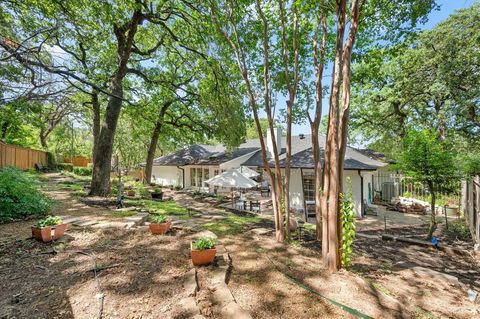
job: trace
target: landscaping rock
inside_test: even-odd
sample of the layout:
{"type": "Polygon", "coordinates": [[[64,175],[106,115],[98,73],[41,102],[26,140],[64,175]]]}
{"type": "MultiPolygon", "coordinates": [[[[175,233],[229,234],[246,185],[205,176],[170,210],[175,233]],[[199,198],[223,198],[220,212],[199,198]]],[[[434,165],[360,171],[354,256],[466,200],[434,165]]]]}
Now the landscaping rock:
{"type": "Polygon", "coordinates": [[[235,302],[234,298],[229,289],[225,283],[221,283],[213,286],[213,289],[215,289],[214,293],[213,291],[212,299],[215,304],[223,305],[227,305],[228,303],[235,302]]]}
{"type": "Polygon", "coordinates": [[[197,278],[196,270],[197,269],[193,268],[184,275],[184,277],[183,286],[188,296],[191,297],[195,296],[197,291],[199,290],[197,278]]]}
{"type": "Polygon", "coordinates": [[[79,220],[71,223],[76,226],[83,227],[91,226],[99,223],[96,222],[98,221],[90,220],[79,220]]]}
{"type": "Polygon", "coordinates": [[[222,308],[222,317],[226,319],[252,319],[251,315],[243,309],[235,302],[234,301],[227,304],[227,305],[222,308]]]}
{"type": "Polygon", "coordinates": [[[201,313],[200,312],[193,297],[188,297],[181,300],[180,299],[179,305],[181,313],[184,316],[193,316],[198,315],[201,313]]]}
{"type": "Polygon", "coordinates": [[[435,278],[441,281],[447,281],[451,284],[455,285],[459,285],[459,281],[457,277],[444,273],[439,272],[434,270],[418,266],[412,268],[413,271],[419,274],[428,276],[429,277],[435,278]]]}
{"type": "Polygon", "coordinates": [[[273,229],[269,229],[261,227],[259,228],[254,228],[249,231],[256,235],[270,235],[273,231],[273,229]]]}
{"type": "Polygon", "coordinates": [[[193,237],[195,238],[208,237],[217,239],[218,238],[216,234],[208,230],[205,230],[195,234],[193,237]]]}
{"type": "Polygon", "coordinates": [[[476,302],[478,298],[478,292],[474,290],[469,289],[467,292],[469,301],[474,302],[476,302]]]}

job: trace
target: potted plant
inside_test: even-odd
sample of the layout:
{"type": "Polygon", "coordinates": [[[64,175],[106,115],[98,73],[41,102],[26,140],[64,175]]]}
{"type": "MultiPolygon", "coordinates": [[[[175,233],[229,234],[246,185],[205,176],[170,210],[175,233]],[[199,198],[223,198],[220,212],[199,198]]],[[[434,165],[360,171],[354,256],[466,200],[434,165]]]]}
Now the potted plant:
{"type": "Polygon", "coordinates": [[[39,221],[36,225],[31,227],[32,231],[32,236],[39,241],[48,242],[59,239],[63,236],[65,231],[67,227],[67,224],[63,223],[59,217],[53,216],[49,216],[39,221]]]}
{"type": "Polygon", "coordinates": [[[127,196],[131,196],[131,197],[135,196],[136,193],[134,189],[128,189],[127,192],[127,196]]]}
{"type": "Polygon", "coordinates": [[[170,229],[171,225],[171,221],[167,219],[167,217],[163,215],[151,215],[149,218],[150,222],[149,227],[151,233],[156,235],[158,234],[162,235],[166,233],[170,229]]]}
{"type": "Polygon", "coordinates": [[[163,198],[163,192],[161,188],[160,187],[156,187],[158,188],[155,188],[153,192],[151,194],[152,198],[157,199],[158,199],[162,200],[163,198]]]}
{"type": "Polygon", "coordinates": [[[206,265],[212,263],[216,255],[216,247],[215,249],[216,242],[215,238],[207,237],[202,237],[191,243],[191,253],[192,261],[195,266],[206,265]]]}

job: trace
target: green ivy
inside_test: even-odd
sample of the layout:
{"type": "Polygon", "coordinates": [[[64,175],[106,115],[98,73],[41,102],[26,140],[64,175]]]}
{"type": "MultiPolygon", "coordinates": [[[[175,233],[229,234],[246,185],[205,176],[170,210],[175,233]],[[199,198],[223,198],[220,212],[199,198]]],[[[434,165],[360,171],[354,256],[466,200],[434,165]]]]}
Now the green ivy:
{"type": "Polygon", "coordinates": [[[341,247],[342,265],[347,268],[351,262],[351,258],[353,243],[356,234],[355,215],[354,206],[351,194],[347,193],[348,194],[340,194],[340,210],[341,214],[342,234],[342,247],[341,247]]]}
{"type": "Polygon", "coordinates": [[[40,216],[46,215],[51,210],[52,201],[39,190],[40,185],[36,174],[19,170],[13,167],[7,167],[0,170],[0,223],[8,221],[35,215],[40,216]]]}

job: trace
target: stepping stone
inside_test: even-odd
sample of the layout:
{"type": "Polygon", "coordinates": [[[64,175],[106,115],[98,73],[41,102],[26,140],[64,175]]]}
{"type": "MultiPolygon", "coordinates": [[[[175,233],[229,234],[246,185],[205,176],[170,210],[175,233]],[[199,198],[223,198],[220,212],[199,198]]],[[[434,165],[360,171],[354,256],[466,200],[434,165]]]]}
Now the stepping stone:
{"type": "Polygon", "coordinates": [[[213,287],[215,290],[212,295],[212,299],[215,304],[222,305],[226,305],[232,302],[234,302],[234,298],[226,284],[223,282],[224,283],[215,284],[213,287]]]}
{"type": "Polygon", "coordinates": [[[138,208],[134,207],[125,207],[121,208],[115,209],[115,211],[122,212],[134,211],[138,208]]]}
{"type": "Polygon", "coordinates": [[[211,219],[217,220],[221,220],[226,219],[226,216],[218,215],[213,215],[212,214],[211,219]]]}
{"type": "Polygon", "coordinates": [[[68,224],[71,223],[78,221],[81,221],[81,218],[72,216],[63,216],[59,215],[58,217],[62,219],[63,222],[68,224]]]}
{"type": "Polygon", "coordinates": [[[194,268],[184,274],[184,276],[183,287],[189,297],[194,297],[199,289],[198,288],[196,269],[194,268]]]}
{"type": "Polygon", "coordinates": [[[438,272],[438,271],[423,267],[417,266],[416,266],[412,268],[413,271],[419,274],[428,276],[432,278],[436,278],[437,280],[444,281],[448,281],[450,284],[457,285],[459,284],[459,281],[457,277],[444,273],[438,272]]]}
{"type": "Polygon", "coordinates": [[[273,229],[269,229],[261,227],[259,228],[255,228],[250,230],[250,232],[254,233],[256,235],[267,235],[273,232],[273,229]]]}
{"type": "Polygon", "coordinates": [[[221,311],[222,315],[223,318],[228,319],[252,319],[251,315],[243,309],[235,302],[231,302],[224,306],[221,311]]]}
{"type": "Polygon", "coordinates": [[[98,221],[88,220],[80,220],[72,223],[73,225],[83,227],[91,226],[99,223],[96,222],[98,221]]]}
{"type": "Polygon", "coordinates": [[[193,297],[186,297],[188,298],[183,298],[179,303],[179,307],[181,310],[182,315],[187,316],[192,316],[199,315],[200,312],[193,297]]]}
{"type": "Polygon", "coordinates": [[[218,238],[216,234],[208,230],[205,230],[198,233],[193,236],[194,238],[207,237],[213,238],[216,239],[218,238]]]}

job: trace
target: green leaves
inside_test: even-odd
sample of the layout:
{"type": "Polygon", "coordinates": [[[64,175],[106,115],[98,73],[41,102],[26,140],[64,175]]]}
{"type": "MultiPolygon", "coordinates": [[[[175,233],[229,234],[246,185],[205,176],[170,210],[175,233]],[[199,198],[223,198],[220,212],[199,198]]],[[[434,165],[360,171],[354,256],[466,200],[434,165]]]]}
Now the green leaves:
{"type": "Polygon", "coordinates": [[[36,226],[41,228],[51,226],[62,224],[62,219],[56,216],[49,216],[37,222],[36,226]]]}
{"type": "MultiPolygon", "coordinates": [[[[347,267],[351,264],[351,259],[350,257],[353,251],[353,242],[356,236],[355,213],[354,206],[352,198],[351,191],[346,194],[340,194],[340,214],[342,230],[342,244],[341,248],[342,266],[347,267]]],[[[349,180],[346,181],[349,183],[349,180]]]]}
{"type": "Polygon", "coordinates": [[[193,248],[199,250],[211,249],[215,247],[216,243],[216,239],[211,237],[202,237],[193,242],[193,248]]]}

